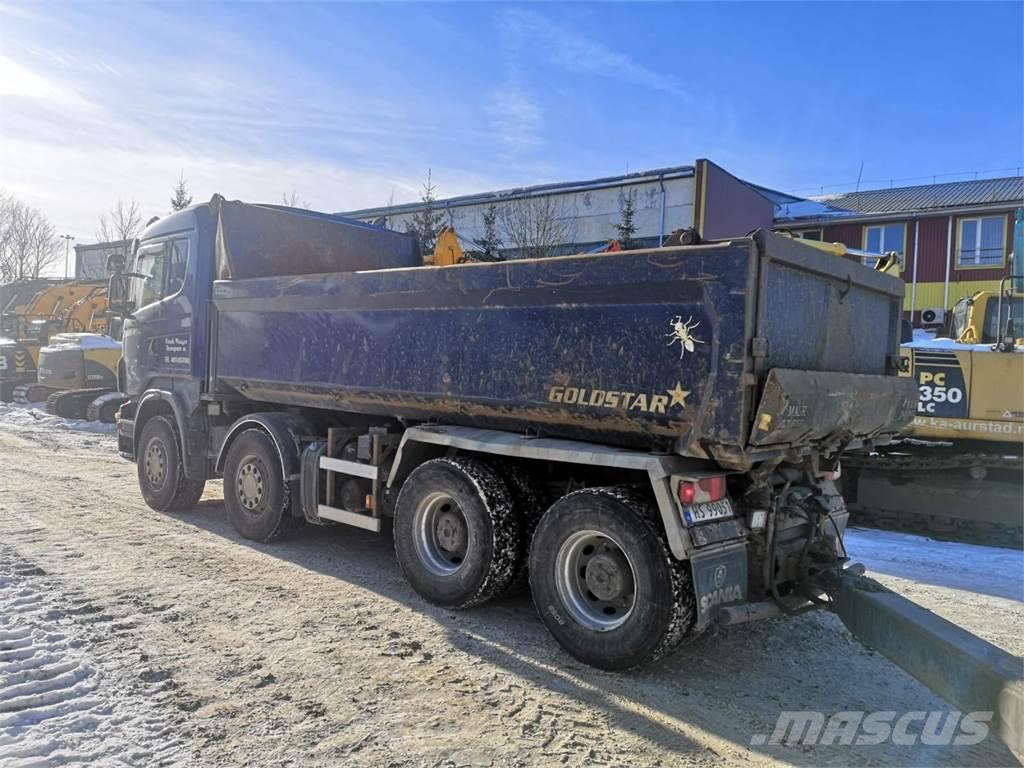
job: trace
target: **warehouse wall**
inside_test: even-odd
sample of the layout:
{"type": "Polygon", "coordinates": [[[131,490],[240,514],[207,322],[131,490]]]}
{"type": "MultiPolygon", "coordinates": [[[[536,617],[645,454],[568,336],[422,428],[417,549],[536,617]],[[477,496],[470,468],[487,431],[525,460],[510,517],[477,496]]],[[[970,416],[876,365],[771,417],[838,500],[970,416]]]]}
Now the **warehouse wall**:
{"type": "MultiPolygon", "coordinates": [[[[657,246],[661,228],[662,189],[657,179],[582,191],[554,192],[544,196],[556,198],[555,208],[567,222],[570,237],[560,250],[566,253],[585,251],[606,243],[616,237],[615,225],[621,220],[620,210],[625,195],[634,194],[636,212],[634,222],[637,229],[636,238],[657,246]]],[[[694,177],[664,179],[665,200],[664,229],[665,236],[676,229],[693,226],[694,177]]],[[[493,201],[500,208],[504,204],[500,198],[477,203],[442,206],[446,222],[454,227],[465,248],[470,248],[473,240],[483,236],[483,215],[493,201]]],[[[403,232],[412,222],[415,212],[387,215],[386,226],[403,232]]],[[[376,211],[373,215],[356,217],[364,221],[373,221],[377,216],[376,211]]]]}

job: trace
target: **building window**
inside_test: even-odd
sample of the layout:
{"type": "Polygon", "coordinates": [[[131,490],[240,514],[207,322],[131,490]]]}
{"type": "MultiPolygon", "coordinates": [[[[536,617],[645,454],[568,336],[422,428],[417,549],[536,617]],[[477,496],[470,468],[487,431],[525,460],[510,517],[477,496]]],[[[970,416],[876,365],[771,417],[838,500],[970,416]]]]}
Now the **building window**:
{"type": "Polygon", "coordinates": [[[863,263],[867,266],[874,268],[882,255],[894,250],[898,255],[901,268],[903,267],[906,244],[906,225],[902,223],[887,223],[889,224],[869,225],[864,227],[864,233],[863,237],[864,245],[863,249],[871,254],[863,257],[863,263]]]}
{"type": "Polygon", "coordinates": [[[797,238],[818,241],[822,241],[822,229],[814,229],[812,230],[807,230],[795,233],[797,238]]]}
{"type": "Polygon", "coordinates": [[[1005,216],[991,216],[987,217],[967,218],[959,219],[957,231],[956,263],[958,268],[978,268],[1001,267],[1005,259],[1005,230],[1006,220],[1005,216]]]}

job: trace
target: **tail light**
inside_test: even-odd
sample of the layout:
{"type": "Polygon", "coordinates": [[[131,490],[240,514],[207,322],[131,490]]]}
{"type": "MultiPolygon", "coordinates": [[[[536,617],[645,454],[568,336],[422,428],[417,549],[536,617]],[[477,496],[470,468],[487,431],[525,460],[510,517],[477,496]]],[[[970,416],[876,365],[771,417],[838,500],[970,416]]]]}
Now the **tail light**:
{"type": "Polygon", "coordinates": [[[706,477],[695,480],[680,480],[678,487],[678,498],[685,507],[693,504],[720,500],[726,496],[726,478],[724,474],[715,476],[706,477]]]}

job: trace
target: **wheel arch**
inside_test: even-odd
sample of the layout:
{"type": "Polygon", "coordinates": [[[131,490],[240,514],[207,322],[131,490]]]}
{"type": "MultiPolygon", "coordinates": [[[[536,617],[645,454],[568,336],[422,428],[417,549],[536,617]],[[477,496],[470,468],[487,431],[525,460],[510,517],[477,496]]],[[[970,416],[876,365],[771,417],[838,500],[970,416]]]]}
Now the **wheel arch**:
{"type": "Polygon", "coordinates": [[[281,464],[282,474],[287,484],[293,476],[300,474],[301,467],[302,435],[314,435],[312,427],[304,417],[286,412],[262,412],[247,415],[237,420],[229,429],[219,449],[215,463],[215,471],[222,475],[226,458],[232,444],[241,434],[250,429],[256,429],[263,432],[270,438],[274,445],[281,464]]]}
{"type": "MultiPolygon", "coordinates": [[[[149,390],[140,398],[137,406],[133,429],[133,445],[137,456],[140,437],[147,422],[155,416],[171,416],[175,423],[179,454],[184,459],[187,455],[184,437],[184,427],[186,423],[182,406],[171,392],[160,390],[149,390]]],[[[189,473],[189,462],[182,461],[187,475],[189,473]]]]}

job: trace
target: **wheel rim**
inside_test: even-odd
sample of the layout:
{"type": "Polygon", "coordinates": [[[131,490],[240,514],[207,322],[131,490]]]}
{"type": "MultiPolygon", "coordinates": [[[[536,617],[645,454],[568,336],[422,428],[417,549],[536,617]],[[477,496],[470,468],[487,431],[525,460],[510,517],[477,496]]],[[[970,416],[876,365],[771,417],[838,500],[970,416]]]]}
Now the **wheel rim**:
{"type": "Polygon", "coordinates": [[[254,456],[246,456],[240,464],[236,479],[236,485],[237,495],[242,508],[249,512],[254,512],[264,499],[266,482],[264,469],[261,462],[254,456]]]}
{"type": "Polygon", "coordinates": [[[450,495],[440,492],[429,495],[420,502],[414,514],[413,526],[417,553],[424,566],[434,575],[449,576],[459,570],[465,561],[469,545],[469,529],[463,511],[450,495]]]}
{"type": "Polygon", "coordinates": [[[614,539],[599,531],[585,530],[574,533],[563,542],[556,557],[556,587],[563,604],[575,621],[588,629],[602,632],[616,629],[626,622],[633,611],[636,603],[636,576],[634,567],[622,548],[614,539]]]}
{"type": "Polygon", "coordinates": [[[153,438],[147,446],[144,459],[144,470],[148,481],[153,488],[161,488],[165,480],[167,471],[167,456],[165,448],[160,438],[153,438]]]}

